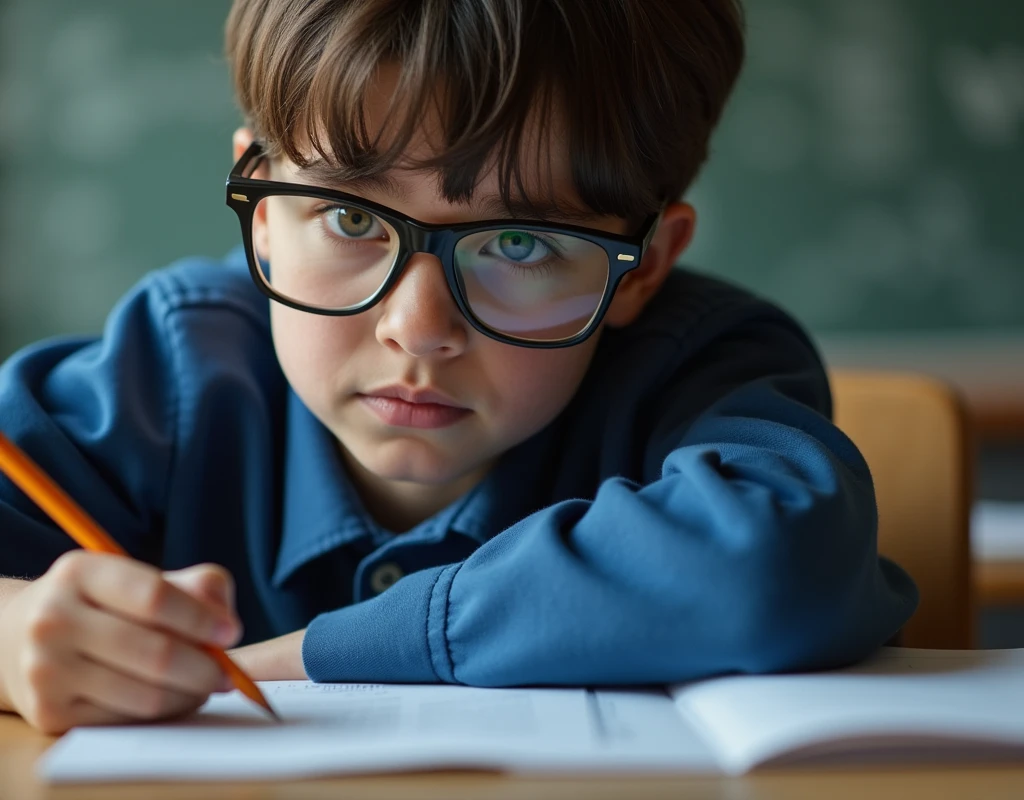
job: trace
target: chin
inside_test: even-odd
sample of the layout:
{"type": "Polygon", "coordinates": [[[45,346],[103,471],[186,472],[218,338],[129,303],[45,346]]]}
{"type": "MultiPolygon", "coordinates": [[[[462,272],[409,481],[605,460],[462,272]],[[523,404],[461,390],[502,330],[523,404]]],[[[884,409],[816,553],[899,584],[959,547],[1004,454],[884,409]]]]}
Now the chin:
{"type": "Polygon", "coordinates": [[[382,480],[408,482],[426,485],[444,485],[456,481],[479,468],[480,464],[462,462],[445,453],[418,442],[394,442],[383,446],[363,448],[351,451],[353,455],[365,469],[382,480]]]}

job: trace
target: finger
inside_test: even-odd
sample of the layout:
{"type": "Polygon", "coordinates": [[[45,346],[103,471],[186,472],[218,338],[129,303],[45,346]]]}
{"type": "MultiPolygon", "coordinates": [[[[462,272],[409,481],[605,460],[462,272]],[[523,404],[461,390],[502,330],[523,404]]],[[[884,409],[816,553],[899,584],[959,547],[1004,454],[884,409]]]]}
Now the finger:
{"type": "Polygon", "coordinates": [[[45,734],[53,736],[64,734],[71,728],[81,726],[127,724],[137,722],[136,718],[112,712],[82,699],[73,698],[58,708],[52,708],[42,715],[25,717],[29,722],[45,734]]]}
{"type": "Polygon", "coordinates": [[[136,718],[124,714],[112,712],[108,709],[94,704],[90,701],[80,698],[75,698],[69,704],[64,713],[66,723],[59,732],[62,733],[73,727],[111,725],[123,725],[138,722],[136,718]]]}
{"type": "Polygon", "coordinates": [[[197,695],[160,687],[137,679],[133,676],[91,661],[87,658],[81,658],[76,666],[75,698],[115,718],[119,717],[134,720],[151,720],[181,715],[199,708],[205,701],[207,695],[197,695]]]}
{"type": "Polygon", "coordinates": [[[70,652],[57,657],[37,658],[24,676],[28,690],[19,705],[19,711],[29,723],[47,735],[61,735],[74,726],[84,724],[105,724],[129,721],[130,718],[78,701],[76,694],[83,672],[81,668],[82,658],[70,652]]]}
{"type": "Polygon", "coordinates": [[[218,564],[200,564],[186,569],[163,572],[164,578],[187,593],[225,609],[232,610],[234,606],[234,584],[231,574],[218,564]]]}
{"type": "Polygon", "coordinates": [[[70,575],[85,599],[95,605],[114,611],[124,617],[141,622],[151,627],[161,627],[187,638],[228,646],[236,640],[237,624],[232,614],[194,597],[164,579],[160,571],[148,565],[119,556],[95,554],[84,554],[78,558],[62,560],[59,570],[70,575]]]}
{"type": "Polygon", "coordinates": [[[154,629],[96,608],[83,607],[78,611],[79,623],[76,629],[83,634],[76,637],[75,646],[77,653],[95,662],[157,687],[195,695],[206,695],[218,689],[222,683],[223,673],[212,657],[194,644],[166,631],[154,629]]]}

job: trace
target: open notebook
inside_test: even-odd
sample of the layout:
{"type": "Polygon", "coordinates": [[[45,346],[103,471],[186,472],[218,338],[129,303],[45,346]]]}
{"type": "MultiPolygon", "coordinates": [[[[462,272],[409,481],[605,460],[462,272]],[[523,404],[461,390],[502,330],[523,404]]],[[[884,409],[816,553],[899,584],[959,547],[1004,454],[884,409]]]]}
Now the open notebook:
{"type": "Polygon", "coordinates": [[[813,674],[723,677],[656,690],[489,689],[444,685],[313,684],[306,682],[271,682],[260,684],[285,721],[276,725],[237,693],[215,696],[191,720],[150,726],[75,729],[56,743],[39,761],[40,774],[51,781],[178,780],[244,779],[445,768],[581,772],[630,770],[737,774],[759,766],[816,761],[876,763],[883,760],[964,757],[995,759],[1024,757],[1024,650],[946,651],[887,648],[868,661],[848,669],[813,674]]]}

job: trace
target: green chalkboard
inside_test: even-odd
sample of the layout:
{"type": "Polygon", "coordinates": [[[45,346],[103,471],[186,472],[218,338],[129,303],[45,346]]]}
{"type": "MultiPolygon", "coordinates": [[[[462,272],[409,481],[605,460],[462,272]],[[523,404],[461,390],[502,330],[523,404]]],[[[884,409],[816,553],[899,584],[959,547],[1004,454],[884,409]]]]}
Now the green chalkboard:
{"type": "Polygon", "coordinates": [[[230,0],[0,0],[0,306],[0,356],[23,343],[53,333],[97,331],[113,302],[145,272],[187,254],[225,252],[237,239],[237,221],[224,204],[223,183],[231,164],[231,134],[238,121],[222,52],[223,27],[230,0]]]}
{"type": "MultiPolygon", "coordinates": [[[[818,332],[1024,329],[1024,3],[1008,0],[747,0],[750,56],[746,70],[713,145],[713,157],[689,196],[699,211],[698,234],[685,262],[737,280],[785,304],[818,332]]],[[[238,239],[234,217],[223,204],[223,180],[230,163],[230,135],[238,121],[221,52],[226,0],[0,0],[0,358],[25,342],[53,333],[97,331],[111,305],[141,274],[184,254],[221,254],[238,239]]]]}
{"type": "Polygon", "coordinates": [[[706,269],[733,277],[785,304],[815,329],[828,332],[954,330],[1024,328],[1024,2],[1008,0],[748,0],[749,61],[715,141],[712,158],[690,195],[702,218],[689,259],[706,269]]]}

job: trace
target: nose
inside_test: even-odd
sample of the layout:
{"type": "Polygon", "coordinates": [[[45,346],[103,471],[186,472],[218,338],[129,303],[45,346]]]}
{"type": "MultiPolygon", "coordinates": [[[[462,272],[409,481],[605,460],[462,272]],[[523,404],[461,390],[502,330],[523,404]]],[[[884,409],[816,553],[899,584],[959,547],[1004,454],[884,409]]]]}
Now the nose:
{"type": "Polygon", "coordinates": [[[397,282],[381,302],[382,312],[377,320],[376,335],[378,342],[390,349],[400,349],[415,357],[434,356],[450,358],[463,352],[468,342],[467,323],[452,296],[440,261],[434,256],[424,253],[416,253],[411,256],[397,282]]]}

